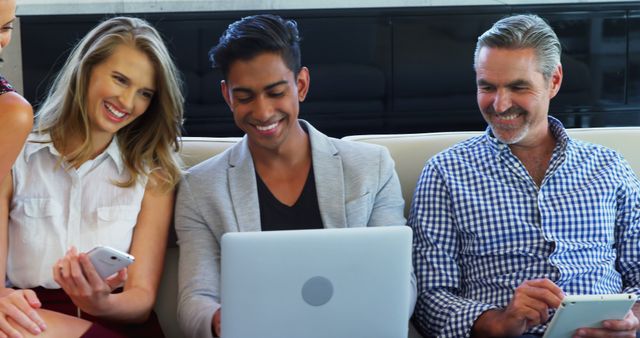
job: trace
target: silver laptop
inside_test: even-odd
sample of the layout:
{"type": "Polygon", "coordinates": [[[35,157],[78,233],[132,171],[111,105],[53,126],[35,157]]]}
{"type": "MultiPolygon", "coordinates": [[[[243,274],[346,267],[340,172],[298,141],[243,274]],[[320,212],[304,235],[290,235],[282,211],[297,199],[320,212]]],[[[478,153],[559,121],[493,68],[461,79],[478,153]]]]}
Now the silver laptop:
{"type": "Polygon", "coordinates": [[[222,241],[221,329],[223,338],[400,338],[408,335],[412,233],[410,228],[405,226],[259,232],[228,233],[223,236],[222,241]]]}

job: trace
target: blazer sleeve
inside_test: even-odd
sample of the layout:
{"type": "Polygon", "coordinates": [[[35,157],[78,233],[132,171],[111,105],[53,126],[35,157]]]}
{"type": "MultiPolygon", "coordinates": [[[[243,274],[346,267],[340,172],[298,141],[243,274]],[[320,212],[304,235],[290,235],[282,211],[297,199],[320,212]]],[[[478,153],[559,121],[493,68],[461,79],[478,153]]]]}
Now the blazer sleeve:
{"type": "Polygon", "coordinates": [[[178,301],[177,318],[183,332],[189,337],[213,337],[211,324],[214,313],[220,308],[219,299],[220,248],[219,243],[203,217],[198,207],[200,199],[193,191],[189,182],[188,176],[185,176],[179,186],[175,206],[175,225],[180,252],[179,256],[178,301]]]}
{"type": "Polygon", "coordinates": [[[367,226],[378,226],[401,225],[406,225],[406,220],[404,216],[404,201],[402,195],[401,187],[399,179],[395,169],[395,164],[388,151],[385,147],[379,147],[379,157],[377,191],[373,203],[372,211],[367,226]]]}
{"type": "MultiPolygon", "coordinates": [[[[387,148],[381,146],[379,154],[379,188],[375,198],[371,216],[368,226],[386,226],[390,225],[399,226],[406,226],[406,221],[404,214],[404,203],[399,179],[395,169],[395,164],[387,148]]],[[[412,268],[410,279],[410,286],[409,315],[413,313],[415,304],[417,299],[417,286],[416,277],[412,268]]]]}

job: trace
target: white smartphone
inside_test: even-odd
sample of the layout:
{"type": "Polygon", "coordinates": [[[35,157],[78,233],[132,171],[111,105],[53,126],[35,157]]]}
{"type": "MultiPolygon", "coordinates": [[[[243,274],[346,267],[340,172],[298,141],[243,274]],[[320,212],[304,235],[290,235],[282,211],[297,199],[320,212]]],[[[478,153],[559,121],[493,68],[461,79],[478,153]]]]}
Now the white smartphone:
{"type": "Polygon", "coordinates": [[[116,273],[120,270],[134,262],[134,257],[129,254],[107,246],[97,246],[87,253],[96,270],[103,280],[116,273]]]}
{"type": "Polygon", "coordinates": [[[602,321],[607,320],[618,320],[623,319],[636,301],[637,297],[633,294],[605,294],[601,295],[569,295],[564,298],[548,326],[543,338],[571,338],[578,328],[594,327],[602,327],[602,321]]]}

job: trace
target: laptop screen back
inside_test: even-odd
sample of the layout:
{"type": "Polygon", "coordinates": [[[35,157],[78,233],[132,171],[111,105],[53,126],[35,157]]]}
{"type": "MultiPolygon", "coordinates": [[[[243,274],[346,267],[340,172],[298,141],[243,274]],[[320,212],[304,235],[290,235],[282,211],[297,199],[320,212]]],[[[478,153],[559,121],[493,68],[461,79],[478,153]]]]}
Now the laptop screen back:
{"type": "Polygon", "coordinates": [[[409,311],[412,233],[410,227],[398,226],[384,227],[232,233],[224,234],[222,241],[222,280],[221,303],[222,336],[226,338],[269,337],[324,338],[372,338],[407,337],[409,311]]]}

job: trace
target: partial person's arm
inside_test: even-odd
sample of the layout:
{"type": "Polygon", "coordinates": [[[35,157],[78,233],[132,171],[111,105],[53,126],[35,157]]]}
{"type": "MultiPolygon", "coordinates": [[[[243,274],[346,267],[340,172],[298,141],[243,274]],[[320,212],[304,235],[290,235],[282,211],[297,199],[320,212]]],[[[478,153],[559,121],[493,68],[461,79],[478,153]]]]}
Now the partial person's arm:
{"type": "Polygon", "coordinates": [[[105,282],[100,278],[85,252],[78,255],[69,254],[64,258],[69,260],[64,269],[64,276],[54,267],[54,278],[81,310],[95,316],[123,322],[144,322],[152,311],[160,281],[162,272],[169,226],[172,218],[174,197],[174,190],[162,191],[154,183],[152,174],[149,179],[142,201],[141,207],[134,230],[130,253],[135,257],[135,262],[127,270],[123,269],[118,274],[116,281],[105,282]],[[70,282],[68,278],[73,278],[73,274],[67,276],[74,268],[74,263],[82,266],[83,273],[77,276],[86,275],[86,279],[79,277],[70,282]],[[111,293],[112,289],[124,280],[124,291],[120,293],[111,293]]]}
{"type": "Polygon", "coordinates": [[[491,309],[484,312],[476,319],[472,328],[472,336],[477,337],[509,337],[520,336],[530,328],[534,326],[546,323],[549,318],[549,310],[552,308],[558,308],[564,296],[562,290],[554,283],[548,279],[539,279],[535,280],[527,280],[517,287],[508,305],[503,309],[491,309]]]}
{"type": "Polygon", "coordinates": [[[189,337],[200,337],[204,338],[213,336],[212,329],[214,313],[220,309],[219,303],[220,247],[216,238],[202,217],[202,213],[198,209],[198,203],[192,193],[187,175],[183,179],[179,186],[176,202],[175,213],[175,224],[180,252],[179,257],[179,280],[178,321],[184,333],[189,337]]]}
{"type": "MultiPolygon", "coordinates": [[[[640,252],[638,248],[640,244],[640,182],[628,163],[621,157],[616,161],[619,165],[617,172],[620,176],[621,187],[617,194],[616,226],[615,230],[617,255],[616,268],[622,276],[624,293],[633,293],[640,296],[640,252]]],[[[584,337],[602,337],[627,335],[635,337],[637,332],[640,328],[640,306],[637,302],[623,320],[607,320],[603,322],[604,329],[580,329],[579,333],[584,337]]]]}
{"type": "Polygon", "coordinates": [[[414,231],[413,259],[417,282],[418,295],[414,315],[414,322],[421,332],[429,336],[452,337],[458,338],[470,336],[473,324],[480,315],[488,310],[498,308],[494,305],[481,303],[459,296],[460,282],[461,278],[458,263],[460,249],[459,245],[458,230],[447,187],[439,172],[432,164],[428,163],[425,167],[417,184],[408,222],[414,231]]]}
{"type": "Polygon", "coordinates": [[[404,201],[402,195],[401,187],[399,179],[394,167],[394,162],[386,148],[382,147],[379,153],[379,160],[378,175],[379,179],[378,186],[378,191],[375,193],[372,211],[367,226],[378,226],[401,225],[406,225],[406,220],[404,217],[404,201]]]}
{"type": "Polygon", "coordinates": [[[616,246],[618,259],[616,268],[622,276],[624,293],[634,293],[640,297],[640,254],[640,181],[629,165],[624,159],[620,158],[621,176],[620,181],[622,185],[617,197],[616,224],[616,246]]]}
{"type": "Polygon", "coordinates": [[[0,332],[12,336],[19,334],[16,330],[17,325],[21,326],[33,334],[37,334],[46,329],[46,325],[35,309],[40,308],[41,304],[34,292],[31,290],[16,290],[5,287],[6,283],[6,270],[8,251],[8,225],[10,208],[13,190],[12,176],[10,172],[0,183],[0,277],[1,284],[0,289],[0,332]]]}
{"type": "Polygon", "coordinates": [[[0,181],[6,176],[12,167],[14,161],[21,150],[33,124],[33,113],[31,105],[21,96],[13,91],[0,95],[0,181]]]}
{"type": "MultiPolygon", "coordinates": [[[[381,148],[380,152],[379,167],[379,189],[376,193],[371,215],[367,226],[382,226],[393,225],[406,226],[406,221],[404,214],[404,201],[402,195],[401,185],[396,171],[394,162],[386,148],[381,148]]],[[[412,270],[410,280],[411,285],[409,305],[409,316],[413,313],[417,297],[416,277],[412,270]]]]}

